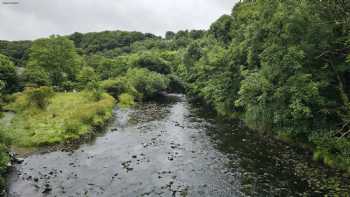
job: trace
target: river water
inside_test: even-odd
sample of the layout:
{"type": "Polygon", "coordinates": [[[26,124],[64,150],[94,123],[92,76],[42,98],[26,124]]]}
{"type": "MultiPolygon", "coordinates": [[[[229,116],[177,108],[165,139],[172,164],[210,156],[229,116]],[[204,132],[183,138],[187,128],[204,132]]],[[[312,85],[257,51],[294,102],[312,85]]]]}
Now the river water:
{"type": "Polygon", "coordinates": [[[203,197],[208,196],[322,196],[326,194],[333,197],[336,193],[343,197],[350,193],[349,177],[339,172],[324,167],[318,163],[311,161],[310,157],[303,149],[294,148],[270,138],[264,138],[251,131],[238,123],[226,123],[210,115],[200,108],[189,104],[183,95],[170,95],[161,102],[144,104],[134,109],[115,109],[114,119],[102,134],[90,142],[86,143],[71,151],[58,151],[33,154],[25,159],[24,163],[15,166],[9,177],[8,193],[10,197],[69,196],[113,197],[156,196],[182,197],[189,196],[203,197]]]}

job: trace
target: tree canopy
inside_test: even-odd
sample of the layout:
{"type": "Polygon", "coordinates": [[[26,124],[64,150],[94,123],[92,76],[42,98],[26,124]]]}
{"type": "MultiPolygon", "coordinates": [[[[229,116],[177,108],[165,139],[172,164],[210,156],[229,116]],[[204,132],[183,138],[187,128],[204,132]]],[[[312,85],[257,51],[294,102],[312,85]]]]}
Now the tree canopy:
{"type": "Polygon", "coordinates": [[[0,79],[2,82],[4,87],[3,90],[7,92],[15,91],[17,89],[18,79],[16,71],[16,68],[14,64],[7,56],[0,54],[0,79]]]}
{"type": "Polygon", "coordinates": [[[29,58],[27,66],[27,69],[37,69],[38,67],[45,70],[48,74],[51,84],[55,86],[62,86],[64,82],[69,81],[74,81],[78,72],[79,68],[81,64],[81,60],[78,55],[73,42],[68,39],[69,38],[58,36],[52,36],[46,39],[41,39],[34,41],[30,49],[29,58]]]}

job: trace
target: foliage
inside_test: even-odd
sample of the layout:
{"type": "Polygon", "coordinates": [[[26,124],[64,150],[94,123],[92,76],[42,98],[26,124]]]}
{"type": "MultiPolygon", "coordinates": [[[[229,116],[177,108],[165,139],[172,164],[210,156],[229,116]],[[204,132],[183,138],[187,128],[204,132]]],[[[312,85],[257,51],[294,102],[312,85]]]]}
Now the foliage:
{"type": "Polygon", "coordinates": [[[40,109],[44,110],[49,104],[51,97],[55,96],[54,95],[54,91],[49,87],[48,87],[42,86],[44,87],[36,88],[27,88],[24,92],[24,94],[26,94],[28,102],[28,104],[39,108],[40,109]]]}
{"type": "Polygon", "coordinates": [[[328,163],[336,163],[343,168],[349,165],[345,152],[349,149],[350,134],[349,130],[350,110],[349,100],[350,92],[349,64],[347,60],[350,50],[347,41],[349,37],[349,14],[343,10],[350,7],[350,3],[333,1],[294,1],[290,0],[282,1],[244,0],[236,4],[231,15],[225,15],[212,24],[209,31],[204,37],[189,44],[184,52],[182,64],[178,64],[176,71],[186,82],[186,86],[190,95],[199,95],[221,115],[243,119],[249,127],[281,136],[287,136],[295,141],[307,143],[314,145],[316,155],[325,157],[328,163]]]}
{"type": "Polygon", "coordinates": [[[104,52],[117,49],[119,51],[118,56],[126,52],[130,52],[130,45],[135,42],[139,41],[143,41],[149,39],[157,39],[156,35],[149,34],[145,34],[138,32],[114,31],[105,31],[103,32],[93,33],[89,33],[85,34],[77,33],[72,34],[69,38],[74,41],[75,45],[79,48],[81,48],[88,54],[95,53],[103,51],[104,52]]]}
{"type": "Polygon", "coordinates": [[[118,98],[118,106],[125,108],[125,107],[129,107],[135,105],[135,100],[134,96],[130,95],[126,93],[121,94],[118,98]]]}
{"type": "Polygon", "coordinates": [[[2,144],[0,144],[0,195],[4,195],[2,193],[2,191],[4,191],[6,184],[5,174],[7,171],[7,165],[10,161],[6,147],[2,144]]]}
{"type": "Polygon", "coordinates": [[[87,84],[98,81],[99,79],[98,75],[92,67],[84,66],[79,72],[77,78],[78,83],[79,81],[79,86],[80,86],[82,90],[87,84]]]}
{"type": "Polygon", "coordinates": [[[95,101],[98,101],[102,99],[104,94],[104,91],[100,84],[96,81],[92,81],[88,83],[86,87],[86,90],[90,92],[95,101]]]}
{"type": "Polygon", "coordinates": [[[166,90],[167,86],[168,88],[169,80],[164,75],[154,72],[147,70],[149,69],[139,68],[131,68],[133,69],[129,69],[125,77],[134,88],[140,93],[141,97],[141,99],[147,99],[151,98],[155,96],[162,91],[166,90]]]}
{"type": "Polygon", "coordinates": [[[332,167],[335,167],[346,170],[348,172],[350,172],[350,141],[346,139],[337,139],[333,137],[329,132],[328,134],[318,135],[320,134],[315,134],[310,137],[311,142],[316,145],[316,149],[314,155],[314,159],[319,161],[323,161],[326,164],[332,167]]]}
{"type": "Polygon", "coordinates": [[[3,90],[6,92],[11,92],[16,90],[17,89],[17,85],[18,83],[16,70],[15,66],[11,60],[7,57],[1,54],[0,55],[0,79],[5,83],[5,87],[3,90]]]}
{"type": "Polygon", "coordinates": [[[49,86],[51,82],[50,81],[48,73],[46,72],[44,68],[36,66],[32,66],[34,67],[27,67],[24,72],[23,75],[24,80],[26,84],[26,86],[49,86]]]}
{"type": "Polygon", "coordinates": [[[107,80],[101,82],[101,87],[107,92],[115,98],[117,99],[121,94],[126,93],[137,97],[138,96],[138,92],[136,90],[129,82],[125,77],[119,77],[119,78],[107,80]]]}
{"type": "Polygon", "coordinates": [[[227,43],[231,42],[232,38],[232,35],[230,35],[230,32],[233,27],[234,23],[233,17],[228,15],[223,15],[223,16],[219,18],[216,22],[211,25],[209,32],[212,35],[219,41],[223,43],[227,43]]]}
{"type": "Polygon", "coordinates": [[[7,165],[10,161],[9,155],[8,153],[7,146],[5,145],[9,144],[9,139],[6,138],[6,136],[4,136],[4,131],[1,125],[0,127],[0,195],[2,195],[2,192],[5,188],[5,179],[4,177],[8,167],[7,165]]]}
{"type": "Polygon", "coordinates": [[[0,55],[0,76],[7,92],[18,90],[19,79],[16,74],[16,69],[10,59],[20,66],[28,59],[23,78],[27,86],[58,86],[57,90],[85,89],[86,93],[59,93],[52,98],[45,111],[26,107],[27,100],[26,93],[17,93],[16,101],[6,107],[18,110],[18,128],[13,124],[15,133],[25,136],[19,138],[21,144],[39,144],[60,141],[68,136],[76,136],[84,132],[91,122],[95,124],[103,122],[101,118],[96,118],[95,114],[104,113],[103,109],[110,108],[110,99],[103,91],[110,93],[122,106],[134,104],[134,100],[140,101],[153,98],[162,91],[182,91],[184,88],[189,95],[200,97],[220,115],[226,118],[238,118],[244,121],[248,126],[261,132],[289,138],[293,141],[311,144],[315,150],[315,159],[321,160],[330,165],[349,170],[350,112],[350,33],[350,17],[349,13],[350,1],[288,0],[283,1],[263,0],[241,0],[233,9],[231,15],[224,15],[212,24],[208,31],[199,30],[171,32],[167,32],[164,39],[151,34],[137,32],[111,31],[84,34],[75,33],[67,37],[53,36],[47,39],[40,39],[33,42],[0,42],[0,52],[8,56],[0,55]],[[60,99],[66,112],[58,111],[71,119],[61,118],[58,126],[53,122],[56,112],[51,116],[47,113],[57,106],[60,99]],[[53,126],[50,134],[44,132],[40,125],[53,126]],[[82,106],[80,110],[75,109],[74,102],[82,106]],[[44,114],[51,118],[46,118],[38,114],[44,114]],[[26,122],[24,118],[29,118],[32,122],[26,122]],[[72,112],[67,106],[77,110],[72,112]],[[68,98],[73,99],[72,106],[68,98]]]}
{"type": "Polygon", "coordinates": [[[74,81],[78,72],[79,67],[81,63],[81,60],[76,50],[73,42],[68,39],[64,37],[58,36],[51,36],[50,38],[44,39],[39,39],[34,41],[30,49],[29,58],[27,68],[41,67],[37,69],[44,69],[48,74],[50,81],[52,85],[61,87],[64,82],[69,81],[74,81]]]}
{"type": "Polygon", "coordinates": [[[168,92],[177,93],[184,93],[185,91],[185,85],[183,81],[177,76],[173,74],[169,74],[171,75],[167,75],[167,77],[169,80],[169,84],[167,90],[168,92]]]}
{"type": "Polygon", "coordinates": [[[31,41],[4,41],[0,40],[0,54],[2,54],[10,58],[15,64],[17,66],[23,67],[28,58],[28,51],[32,43],[31,41]]]}
{"type": "Polygon", "coordinates": [[[167,31],[165,35],[165,39],[169,40],[174,38],[175,37],[175,33],[171,31],[167,31]]]}
{"type": "Polygon", "coordinates": [[[86,58],[86,62],[90,67],[94,68],[100,79],[105,80],[116,77],[120,75],[125,74],[128,68],[128,57],[122,56],[113,59],[104,57],[105,56],[97,55],[92,55],[87,57],[86,58]]]}
{"type": "Polygon", "coordinates": [[[92,131],[92,127],[100,126],[108,120],[112,115],[112,111],[114,104],[114,99],[110,96],[106,94],[103,94],[101,99],[96,102],[95,97],[91,92],[80,92],[76,93],[56,93],[52,98],[45,111],[30,107],[21,108],[15,106],[21,106],[26,96],[25,94],[18,94],[15,102],[6,107],[17,112],[13,120],[11,125],[7,128],[5,133],[12,140],[14,145],[19,147],[23,146],[27,147],[44,145],[62,142],[71,139],[75,139],[82,135],[92,131]]]}
{"type": "Polygon", "coordinates": [[[171,68],[169,64],[164,60],[160,57],[158,56],[154,53],[142,53],[133,60],[131,64],[135,67],[141,68],[145,68],[151,71],[152,71],[163,74],[170,74],[171,70],[171,68]]]}

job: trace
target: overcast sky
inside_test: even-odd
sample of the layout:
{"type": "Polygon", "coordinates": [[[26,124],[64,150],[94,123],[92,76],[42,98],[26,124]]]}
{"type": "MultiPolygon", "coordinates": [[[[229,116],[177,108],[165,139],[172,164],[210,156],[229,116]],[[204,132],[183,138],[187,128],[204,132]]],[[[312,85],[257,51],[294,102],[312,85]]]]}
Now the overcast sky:
{"type": "Polygon", "coordinates": [[[87,32],[109,30],[123,30],[147,32],[162,35],[168,30],[174,31],[186,29],[207,29],[211,23],[223,14],[229,14],[233,6],[237,0],[0,0],[0,40],[13,40],[34,39],[42,37],[46,37],[53,34],[70,34],[76,32],[87,32]],[[18,2],[18,4],[13,4],[13,2],[18,2]]]}

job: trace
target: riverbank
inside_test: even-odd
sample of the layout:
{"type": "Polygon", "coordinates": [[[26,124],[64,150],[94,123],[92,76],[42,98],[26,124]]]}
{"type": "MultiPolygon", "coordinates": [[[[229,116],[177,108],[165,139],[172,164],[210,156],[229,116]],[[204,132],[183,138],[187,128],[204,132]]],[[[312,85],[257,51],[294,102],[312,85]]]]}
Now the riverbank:
{"type": "Polygon", "coordinates": [[[16,112],[16,114],[11,121],[11,125],[6,128],[7,132],[5,135],[12,141],[12,144],[18,147],[33,147],[54,144],[65,141],[78,138],[83,135],[91,131],[93,127],[96,127],[104,124],[112,115],[112,111],[116,101],[109,94],[103,94],[99,100],[96,100],[92,94],[87,92],[70,92],[68,93],[56,93],[51,99],[46,109],[41,109],[31,106],[27,107],[24,94],[17,95],[15,101],[6,106],[6,109],[16,112]]]}
{"type": "Polygon", "coordinates": [[[350,191],[348,184],[348,178],[339,172],[322,166],[304,156],[299,150],[268,137],[262,137],[237,122],[227,122],[215,117],[188,103],[186,98],[182,95],[157,102],[146,102],[138,105],[132,109],[123,109],[115,108],[113,118],[103,134],[89,142],[69,151],[56,151],[30,155],[26,157],[24,162],[15,166],[9,177],[9,197],[34,196],[55,196],[159,196],[259,196],[322,196],[327,194],[331,196],[343,196],[350,191]]]}
{"type": "Polygon", "coordinates": [[[328,167],[340,170],[350,175],[350,150],[347,155],[345,151],[350,149],[350,141],[345,138],[341,139],[338,139],[333,136],[325,136],[319,135],[317,139],[300,139],[281,131],[262,131],[249,125],[249,124],[244,123],[244,119],[240,116],[236,114],[221,114],[210,104],[203,98],[197,95],[193,94],[191,96],[191,102],[196,103],[197,106],[203,106],[206,110],[207,113],[212,113],[224,120],[229,122],[232,121],[240,121],[244,124],[249,128],[256,132],[263,137],[267,137],[272,138],[281,142],[289,146],[292,146],[303,150],[309,154],[306,155],[312,155],[309,157],[315,161],[319,162],[328,167]],[[345,152],[342,155],[341,152],[345,152]]]}
{"type": "MultiPolygon", "coordinates": [[[[105,93],[98,99],[91,93],[83,91],[83,92],[54,93],[45,109],[41,109],[35,106],[28,105],[26,95],[24,92],[17,94],[12,102],[5,106],[5,109],[14,112],[9,116],[5,116],[5,122],[2,122],[1,134],[5,140],[7,145],[13,150],[25,156],[27,152],[32,152],[43,146],[58,144],[63,144],[69,148],[74,142],[79,141],[85,137],[91,136],[95,129],[104,125],[112,116],[112,112],[115,105],[115,101],[113,97],[105,93]]],[[[5,174],[9,165],[10,159],[6,150],[5,146],[1,145],[0,174],[5,174]]],[[[2,189],[4,182],[3,176],[0,180],[0,189],[2,189]]]]}

